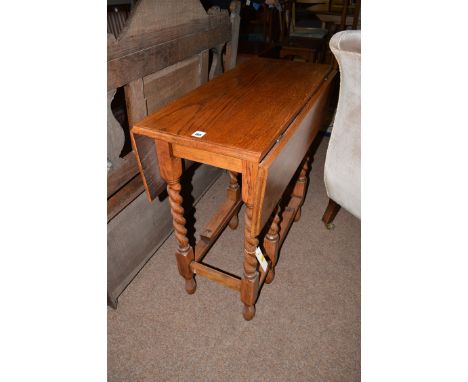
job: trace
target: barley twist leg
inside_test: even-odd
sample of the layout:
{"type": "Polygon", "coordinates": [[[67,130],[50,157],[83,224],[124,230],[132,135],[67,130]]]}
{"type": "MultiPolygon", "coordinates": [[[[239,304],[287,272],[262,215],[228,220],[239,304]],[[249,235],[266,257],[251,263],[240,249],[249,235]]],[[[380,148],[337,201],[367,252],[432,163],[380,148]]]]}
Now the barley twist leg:
{"type": "Polygon", "coordinates": [[[192,247],[189,245],[189,241],[187,237],[186,220],[184,217],[184,210],[182,206],[183,199],[180,194],[181,186],[179,179],[176,180],[167,184],[167,188],[173,221],[173,225],[178,246],[176,252],[176,258],[179,272],[185,280],[185,288],[188,294],[193,294],[196,289],[196,283],[194,279],[194,274],[190,268],[190,264],[194,259],[194,255],[192,247]]]}
{"type": "MultiPolygon", "coordinates": [[[[235,201],[239,200],[241,198],[240,187],[237,177],[237,173],[232,171],[228,171],[228,172],[230,179],[230,183],[227,190],[227,197],[232,200],[235,201]]],[[[238,213],[238,209],[232,217],[228,224],[230,228],[234,230],[237,229],[239,220],[238,219],[238,213]]]]}
{"type": "Polygon", "coordinates": [[[271,266],[266,277],[265,281],[268,285],[273,281],[275,274],[275,268],[277,261],[279,245],[279,232],[280,214],[281,210],[279,204],[276,208],[274,217],[268,232],[265,237],[264,244],[265,251],[271,262],[271,266]]]}
{"type": "Polygon", "coordinates": [[[255,303],[258,291],[259,279],[259,274],[257,270],[257,261],[255,253],[258,243],[257,238],[252,236],[251,232],[253,207],[252,205],[246,205],[245,216],[245,226],[244,249],[244,262],[243,264],[244,272],[241,284],[241,299],[244,304],[243,315],[246,320],[251,320],[255,314],[255,303]]]}

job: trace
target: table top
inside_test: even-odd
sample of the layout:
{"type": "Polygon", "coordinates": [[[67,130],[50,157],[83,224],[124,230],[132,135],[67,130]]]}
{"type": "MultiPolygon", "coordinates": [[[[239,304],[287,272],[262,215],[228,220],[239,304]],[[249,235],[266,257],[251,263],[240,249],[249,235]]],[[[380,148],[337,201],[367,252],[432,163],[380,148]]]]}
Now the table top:
{"type": "Polygon", "coordinates": [[[133,128],[134,133],[169,142],[231,156],[241,159],[258,162],[264,157],[327,77],[332,68],[328,65],[324,65],[263,58],[254,58],[183,96],[137,123],[133,128]],[[191,135],[198,131],[205,133],[200,137],[191,135]]]}

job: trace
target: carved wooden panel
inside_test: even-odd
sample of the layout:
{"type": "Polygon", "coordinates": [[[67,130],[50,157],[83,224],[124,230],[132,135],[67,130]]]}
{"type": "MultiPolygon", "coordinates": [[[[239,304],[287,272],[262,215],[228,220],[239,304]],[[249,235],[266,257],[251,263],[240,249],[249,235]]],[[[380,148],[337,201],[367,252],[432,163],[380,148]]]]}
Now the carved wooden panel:
{"type": "Polygon", "coordinates": [[[154,112],[173,100],[183,95],[202,84],[201,72],[202,66],[201,59],[201,55],[196,55],[143,78],[144,89],[144,93],[147,105],[148,114],[154,112]]]}
{"type": "Polygon", "coordinates": [[[143,77],[190,57],[214,46],[232,40],[232,28],[227,11],[219,11],[207,14],[199,1],[193,0],[140,0],[127,21],[118,39],[108,33],[108,89],[120,87],[139,77],[143,77]]]}

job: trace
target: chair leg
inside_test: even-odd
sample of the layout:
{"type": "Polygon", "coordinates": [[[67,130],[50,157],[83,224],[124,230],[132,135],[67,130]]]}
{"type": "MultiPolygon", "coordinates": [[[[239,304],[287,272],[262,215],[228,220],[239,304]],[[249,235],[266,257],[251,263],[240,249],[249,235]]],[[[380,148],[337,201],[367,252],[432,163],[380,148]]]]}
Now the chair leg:
{"type": "Polygon", "coordinates": [[[327,229],[331,230],[334,228],[334,224],[332,223],[338,212],[340,208],[340,205],[335,202],[331,199],[329,199],[329,202],[325,212],[322,218],[322,220],[324,223],[327,229]]]}

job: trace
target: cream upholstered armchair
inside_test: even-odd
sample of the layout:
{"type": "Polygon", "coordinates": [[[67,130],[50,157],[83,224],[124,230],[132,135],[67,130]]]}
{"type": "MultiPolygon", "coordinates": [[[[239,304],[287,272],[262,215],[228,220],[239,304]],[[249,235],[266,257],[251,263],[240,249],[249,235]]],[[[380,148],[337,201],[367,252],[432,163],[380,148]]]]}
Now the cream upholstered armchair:
{"type": "Polygon", "coordinates": [[[333,226],[332,222],[341,206],[355,216],[360,219],[361,215],[361,178],[360,174],[361,168],[361,144],[360,140],[361,126],[361,75],[360,71],[361,61],[361,32],[357,30],[347,30],[335,34],[330,41],[330,47],[339,65],[341,78],[338,104],[325,162],[324,179],[329,199],[329,203],[322,220],[330,230],[333,226]]]}

